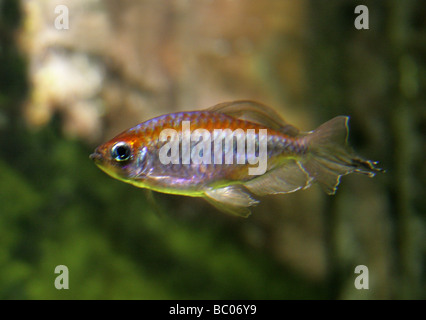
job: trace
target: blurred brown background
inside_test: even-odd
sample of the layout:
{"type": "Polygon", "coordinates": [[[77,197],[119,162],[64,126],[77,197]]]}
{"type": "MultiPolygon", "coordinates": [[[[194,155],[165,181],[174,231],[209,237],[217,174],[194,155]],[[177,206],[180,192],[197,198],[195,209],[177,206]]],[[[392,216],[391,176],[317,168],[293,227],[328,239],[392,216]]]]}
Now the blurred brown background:
{"type": "Polygon", "coordinates": [[[3,205],[0,223],[5,243],[0,260],[0,298],[136,298],[216,298],[289,299],[293,298],[388,299],[425,298],[425,203],[424,168],[426,16],[423,2],[417,1],[266,0],[143,0],[61,0],[16,1],[4,0],[0,2],[0,135],[3,148],[0,155],[0,199],[3,205]],[[124,130],[152,117],[175,111],[203,109],[221,102],[238,99],[253,99],[274,107],[289,122],[306,132],[337,115],[351,115],[350,141],[358,153],[369,159],[378,160],[388,172],[372,179],[355,175],[344,177],[336,196],[327,196],[318,187],[288,195],[266,197],[247,220],[223,215],[199,199],[154,194],[155,202],[149,201],[144,191],[109,178],[98,170],[87,157],[94,147],[124,130]],[[54,266],[66,264],[74,280],[72,287],[66,294],[53,288],[54,266]],[[369,290],[356,290],[354,269],[358,264],[369,267],[369,290]],[[369,30],[355,29],[355,6],[365,4],[369,10],[369,30]],[[54,11],[59,4],[69,8],[69,29],[57,30],[54,23],[59,14],[54,11]]]}

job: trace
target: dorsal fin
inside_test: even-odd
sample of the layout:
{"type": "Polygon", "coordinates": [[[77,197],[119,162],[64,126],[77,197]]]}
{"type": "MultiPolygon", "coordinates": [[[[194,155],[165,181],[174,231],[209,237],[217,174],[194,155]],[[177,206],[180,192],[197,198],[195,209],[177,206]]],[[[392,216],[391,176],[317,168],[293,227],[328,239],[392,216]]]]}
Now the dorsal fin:
{"type": "Polygon", "coordinates": [[[265,105],[254,101],[246,100],[239,100],[235,101],[221,103],[207,109],[208,111],[226,114],[235,118],[249,121],[257,123],[278,131],[280,131],[290,136],[296,136],[299,134],[299,130],[293,126],[285,122],[277,112],[265,105]]]}

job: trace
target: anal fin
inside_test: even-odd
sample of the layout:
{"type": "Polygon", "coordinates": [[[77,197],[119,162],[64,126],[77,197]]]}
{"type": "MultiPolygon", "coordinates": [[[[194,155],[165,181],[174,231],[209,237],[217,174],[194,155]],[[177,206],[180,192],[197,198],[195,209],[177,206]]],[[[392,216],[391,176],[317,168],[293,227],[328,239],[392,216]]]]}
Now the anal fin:
{"type": "Polygon", "coordinates": [[[272,194],[281,194],[294,192],[298,190],[307,188],[311,185],[312,179],[297,160],[291,159],[288,160],[279,167],[268,172],[245,183],[244,186],[252,193],[260,196],[272,194]]]}

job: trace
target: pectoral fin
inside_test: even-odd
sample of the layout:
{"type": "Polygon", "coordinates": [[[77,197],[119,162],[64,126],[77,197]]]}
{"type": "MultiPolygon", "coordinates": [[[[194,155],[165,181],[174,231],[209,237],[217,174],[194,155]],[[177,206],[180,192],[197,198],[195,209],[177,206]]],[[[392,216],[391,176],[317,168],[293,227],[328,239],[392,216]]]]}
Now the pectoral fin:
{"type": "Polygon", "coordinates": [[[205,199],[214,206],[221,211],[235,215],[243,217],[248,217],[251,213],[250,207],[255,205],[260,202],[254,199],[246,192],[242,186],[238,185],[233,185],[220,188],[208,188],[205,192],[205,199]]]}

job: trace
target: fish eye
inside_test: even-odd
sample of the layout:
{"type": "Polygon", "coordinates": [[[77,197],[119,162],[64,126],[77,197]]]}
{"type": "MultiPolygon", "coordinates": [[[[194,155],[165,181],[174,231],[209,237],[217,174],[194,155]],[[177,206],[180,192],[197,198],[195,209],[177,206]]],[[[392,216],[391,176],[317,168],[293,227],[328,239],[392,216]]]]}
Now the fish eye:
{"type": "Polygon", "coordinates": [[[127,143],[123,142],[119,142],[113,146],[111,150],[111,155],[114,160],[119,161],[128,161],[131,155],[131,148],[127,143]]]}

